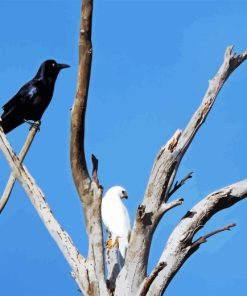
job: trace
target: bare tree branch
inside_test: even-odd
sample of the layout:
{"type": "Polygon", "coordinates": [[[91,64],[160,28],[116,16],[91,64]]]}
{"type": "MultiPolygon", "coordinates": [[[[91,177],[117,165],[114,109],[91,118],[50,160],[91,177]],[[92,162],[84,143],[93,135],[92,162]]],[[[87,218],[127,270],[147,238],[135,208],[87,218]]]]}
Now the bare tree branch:
{"type": "Polygon", "coordinates": [[[208,222],[208,220],[218,212],[233,205],[238,202],[247,197],[247,179],[223,188],[214,192],[203,199],[192,208],[182,219],[173,231],[168,240],[165,248],[160,258],[159,262],[166,262],[167,264],[166,268],[162,270],[152,284],[147,295],[151,296],[162,295],[172,279],[183,264],[198,248],[200,244],[204,242],[209,237],[221,231],[227,230],[236,224],[231,224],[226,227],[219,229],[204,236],[193,242],[194,235],[208,222]]]}
{"type": "Polygon", "coordinates": [[[175,183],[173,189],[169,192],[168,197],[168,199],[181,187],[185,184],[188,179],[192,178],[192,176],[193,172],[189,172],[182,180],[178,182],[178,181],[175,183]]]}
{"type": "Polygon", "coordinates": [[[154,215],[157,215],[157,219],[160,219],[162,216],[164,214],[175,207],[176,207],[183,204],[184,200],[185,199],[181,198],[176,200],[175,200],[168,203],[163,203],[160,207],[156,214],[154,215]]]}
{"type": "MultiPolygon", "coordinates": [[[[25,142],[19,155],[18,156],[19,161],[22,163],[29,149],[38,130],[39,130],[40,122],[38,121],[37,123],[32,125],[32,126],[25,142]]],[[[10,196],[16,180],[14,176],[14,175],[13,171],[9,177],[8,181],[2,196],[0,200],[0,214],[1,214],[5,207],[8,201],[10,196]]]]}
{"type": "Polygon", "coordinates": [[[80,27],[79,48],[79,59],[78,76],[76,96],[71,114],[71,127],[70,150],[71,167],[74,180],[80,199],[83,208],[89,244],[87,263],[88,269],[88,276],[90,284],[90,290],[86,293],[95,293],[92,295],[107,295],[107,290],[104,272],[104,262],[103,239],[101,220],[101,210],[102,188],[99,184],[97,173],[97,169],[98,163],[94,157],[92,158],[94,169],[92,180],[88,172],[86,161],[84,145],[85,127],[85,118],[89,85],[91,69],[92,55],[92,44],[91,40],[92,24],[92,20],[93,0],[82,0],[82,6],[80,27]]]}
{"type": "Polygon", "coordinates": [[[177,130],[167,144],[161,148],[155,161],[152,170],[142,205],[138,207],[136,218],[131,233],[129,244],[127,251],[124,265],[117,280],[116,289],[116,294],[121,293],[121,291],[126,291],[124,295],[136,295],[139,289],[141,284],[146,277],[147,265],[151,242],[154,231],[159,221],[158,216],[154,214],[157,213],[160,207],[163,202],[162,197],[164,190],[168,183],[171,175],[176,164],[173,157],[173,152],[176,145],[181,134],[181,130],[177,130]]]}
{"type": "Polygon", "coordinates": [[[247,59],[247,51],[241,54],[237,55],[233,50],[233,45],[226,48],[224,57],[224,61],[222,65],[216,75],[213,79],[209,81],[209,86],[205,95],[203,99],[202,103],[193,116],[185,129],[182,134],[179,140],[178,144],[176,148],[177,152],[185,153],[190,144],[199,128],[204,122],[214,103],[219,92],[227,79],[234,70],[243,62],[247,59]]]}
{"type": "Polygon", "coordinates": [[[137,294],[140,296],[146,296],[147,293],[152,283],[159,274],[161,270],[163,270],[166,266],[167,264],[164,262],[159,262],[159,263],[154,269],[150,275],[145,279],[143,286],[141,289],[140,293],[137,294]]]}
{"type": "Polygon", "coordinates": [[[206,243],[208,238],[217,234],[224,231],[230,231],[232,227],[234,227],[237,225],[234,223],[228,225],[211,232],[206,235],[202,236],[194,242],[191,245],[191,250],[198,249],[199,247],[202,243],[206,243]]]}
{"type": "Polygon", "coordinates": [[[210,111],[213,106],[218,94],[226,81],[233,71],[243,62],[247,59],[247,50],[241,54],[237,55],[233,50],[233,46],[228,46],[225,51],[223,63],[217,73],[213,79],[209,81],[209,85],[201,104],[194,114],[179,138],[174,155],[176,158],[176,166],[170,179],[167,190],[170,190],[177,172],[180,163],[189,146],[197,132],[201,126],[205,121],[210,111]]]}
{"type": "Polygon", "coordinates": [[[71,127],[70,150],[71,165],[73,176],[80,198],[82,202],[86,202],[88,198],[88,193],[90,190],[91,180],[88,171],[86,162],[84,146],[85,124],[85,119],[88,91],[90,78],[92,54],[91,30],[93,2],[89,0],[83,0],[82,4],[79,45],[79,59],[78,78],[76,96],[71,114],[71,127]]]}
{"type": "Polygon", "coordinates": [[[24,189],[33,205],[40,217],[48,231],[62,252],[67,261],[72,269],[74,277],[82,292],[86,292],[89,288],[89,283],[87,280],[87,274],[86,261],[76,248],[73,243],[70,237],[64,229],[59,225],[47,203],[46,203],[44,194],[35,182],[35,181],[27,170],[21,163],[13,151],[0,125],[0,148],[5,156],[16,178],[24,189]]]}
{"type": "Polygon", "coordinates": [[[180,163],[184,155],[197,132],[205,120],[213,105],[220,90],[227,79],[230,75],[247,57],[247,51],[237,56],[233,51],[233,47],[231,46],[226,49],[223,63],[214,78],[210,81],[209,86],[203,99],[201,104],[192,117],[184,131],[177,130],[173,136],[164,147],[163,146],[155,160],[150,176],[142,205],[145,210],[143,214],[143,219],[138,219],[138,213],[133,227],[127,252],[124,266],[119,275],[117,282],[116,292],[126,291],[124,295],[135,295],[146,276],[148,259],[152,237],[157,225],[159,221],[157,213],[161,205],[166,202],[180,163]],[[125,284],[120,283],[125,282],[125,284]]]}

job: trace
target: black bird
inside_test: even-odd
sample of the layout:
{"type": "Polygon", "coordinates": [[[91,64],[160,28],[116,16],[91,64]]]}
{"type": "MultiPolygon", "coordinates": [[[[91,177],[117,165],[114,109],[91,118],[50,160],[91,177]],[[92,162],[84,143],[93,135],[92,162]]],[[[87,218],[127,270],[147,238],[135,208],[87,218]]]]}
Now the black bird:
{"type": "Polygon", "coordinates": [[[59,73],[61,69],[70,67],[69,65],[57,63],[55,60],[47,60],[42,63],[37,73],[32,80],[31,80],[22,87],[13,98],[10,99],[2,108],[4,112],[1,116],[0,123],[5,133],[9,132],[18,126],[25,122],[36,121],[40,120],[44,112],[48,106],[52,98],[53,93],[56,80],[59,73]]]}

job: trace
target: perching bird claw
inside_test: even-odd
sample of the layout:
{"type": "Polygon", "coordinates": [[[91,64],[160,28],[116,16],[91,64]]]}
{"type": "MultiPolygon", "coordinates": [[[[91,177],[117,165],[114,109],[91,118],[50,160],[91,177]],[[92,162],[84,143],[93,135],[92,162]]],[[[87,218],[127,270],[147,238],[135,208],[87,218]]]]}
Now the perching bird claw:
{"type": "Polygon", "coordinates": [[[108,239],[106,242],[106,248],[109,249],[113,248],[113,246],[114,244],[112,239],[108,239]]]}
{"type": "Polygon", "coordinates": [[[39,133],[40,129],[41,121],[37,121],[33,122],[34,123],[30,126],[30,130],[33,128],[35,128],[39,133]]]}
{"type": "Polygon", "coordinates": [[[37,121],[27,120],[24,119],[24,122],[30,125],[29,131],[30,130],[33,128],[34,128],[38,131],[40,131],[40,129],[41,121],[37,121]]]}
{"type": "Polygon", "coordinates": [[[106,248],[109,249],[113,249],[111,248],[115,247],[119,248],[119,244],[118,237],[115,241],[112,239],[108,239],[106,242],[106,248]]]}

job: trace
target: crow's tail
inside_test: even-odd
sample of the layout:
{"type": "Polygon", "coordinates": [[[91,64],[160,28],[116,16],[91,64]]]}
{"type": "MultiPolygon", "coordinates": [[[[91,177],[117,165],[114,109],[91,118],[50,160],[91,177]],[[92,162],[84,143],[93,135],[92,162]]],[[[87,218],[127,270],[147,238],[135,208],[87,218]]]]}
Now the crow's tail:
{"type": "Polygon", "coordinates": [[[5,133],[6,134],[11,131],[18,126],[23,123],[23,120],[17,117],[11,115],[13,114],[9,113],[6,113],[8,114],[3,113],[0,119],[0,124],[2,128],[5,133]]]}

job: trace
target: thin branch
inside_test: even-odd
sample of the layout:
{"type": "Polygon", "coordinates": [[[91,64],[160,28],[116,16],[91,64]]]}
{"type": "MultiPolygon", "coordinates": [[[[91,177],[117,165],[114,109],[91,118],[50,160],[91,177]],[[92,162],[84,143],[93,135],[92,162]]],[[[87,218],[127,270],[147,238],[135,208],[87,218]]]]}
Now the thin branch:
{"type": "MultiPolygon", "coordinates": [[[[32,125],[25,142],[19,155],[18,156],[19,161],[22,163],[31,145],[36,134],[39,129],[40,123],[40,121],[39,121],[32,125]]],[[[0,200],[0,214],[1,214],[5,207],[8,201],[10,196],[16,180],[13,171],[9,177],[8,181],[2,196],[0,200]]]]}
{"type": "Polygon", "coordinates": [[[185,184],[188,179],[192,178],[192,176],[193,172],[189,172],[182,180],[178,182],[178,181],[175,183],[173,189],[169,192],[168,197],[168,199],[181,187],[185,184]]]}
{"type": "Polygon", "coordinates": [[[91,158],[93,166],[92,173],[92,178],[97,185],[99,187],[100,187],[100,183],[98,177],[98,159],[92,154],[91,158]]]}
{"type": "Polygon", "coordinates": [[[175,207],[176,207],[183,204],[184,200],[185,199],[182,198],[175,200],[168,203],[163,203],[160,207],[157,213],[158,217],[157,218],[159,217],[159,219],[167,212],[175,207]]]}
{"type": "Polygon", "coordinates": [[[70,237],[64,229],[60,225],[55,218],[51,210],[45,200],[45,196],[32,177],[25,167],[21,163],[18,158],[13,151],[1,127],[0,128],[0,147],[9,165],[13,171],[16,178],[24,189],[37,212],[48,231],[62,252],[65,258],[69,264],[72,269],[75,279],[78,284],[80,289],[85,293],[88,289],[87,275],[86,261],[74,245],[70,237]]]}
{"type": "Polygon", "coordinates": [[[228,225],[211,232],[206,235],[202,236],[194,242],[191,245],[191,249],[198,249],[198,248],[202,243],[206,243],[208,238],[217,234],[224,231],[230,231],[232,227],[234,227],[237,225],[234,223],[228,225]]]}

